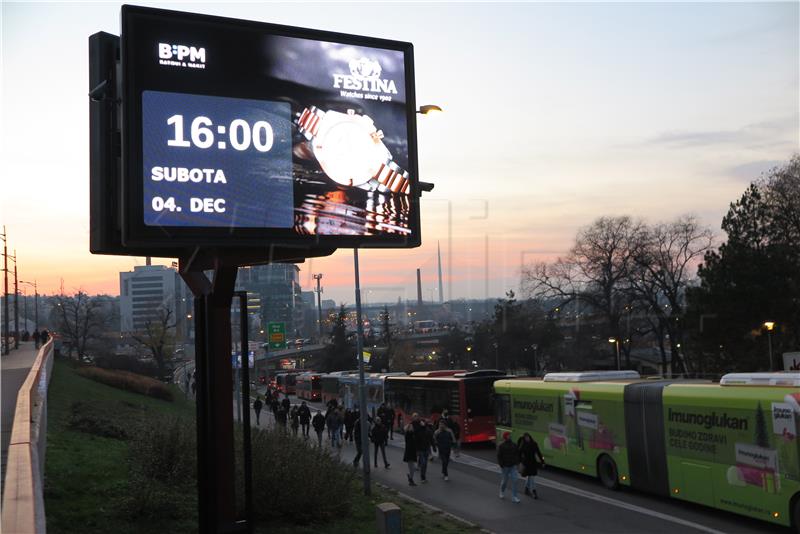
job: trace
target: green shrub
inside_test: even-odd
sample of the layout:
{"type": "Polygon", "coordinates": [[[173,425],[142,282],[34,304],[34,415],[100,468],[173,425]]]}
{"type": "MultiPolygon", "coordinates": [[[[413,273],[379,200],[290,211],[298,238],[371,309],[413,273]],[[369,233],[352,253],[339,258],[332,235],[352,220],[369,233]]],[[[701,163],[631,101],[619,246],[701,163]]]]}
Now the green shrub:
{"type": "Polygon", "coordinates": [[[167,385],[155,379],[127,371],[102,369],[97,367],[84,367],[76,370],[79,375],[105,384],[114,387],[128,391],[150,396],[154,398],[171,402],[173,401],[173,394],[167,385]]]}
{"type": "Polygon", "coordinates": [[[323,522],[348,514],[351,509],[355,472],[329,455],[327,451],[311,445],[309,441],[289,435],[285,432],[253,429],[252,436],[253,499],[256,504],[254,511],[258,519],[265,520],[278,517],[300,524],[323,522]]]}
{"type": "Polygon", "coordinates": [[[127,459],[129,476],[128,480],[129,484],[127,508],[132,517],[140,518],[157,518],[162,516],[179,517],[196,504],[196,436],[194,422],[176,418],[157,418],[142,424],[133,435],[129,446],[127,459]]]}
{"type": "Polygon", "coordinates": [[[127,430],[113,419],[113,415],[102,408],[85,402],[76,401],[71,404],[71,411],[68,423],[69,429],[104,437],[123,440],[129,437],[127,430]]]}

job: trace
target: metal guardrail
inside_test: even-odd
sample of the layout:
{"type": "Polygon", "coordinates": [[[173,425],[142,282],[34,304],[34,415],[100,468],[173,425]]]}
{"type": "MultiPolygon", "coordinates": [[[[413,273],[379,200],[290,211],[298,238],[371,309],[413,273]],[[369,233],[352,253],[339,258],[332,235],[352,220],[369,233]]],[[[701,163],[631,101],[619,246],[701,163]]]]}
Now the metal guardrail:
{"type": "Polygon", "coordinates": [[[44,533],[46,528],[43,493],[44,468],[47,434],[47,391],[52,373],[53,361],[53,339],[51,338],[40,350],[27,376],[18,393],[17,401],[7,459],[7,467],[5,475],[2,514],[2,533],[44,533]]]}

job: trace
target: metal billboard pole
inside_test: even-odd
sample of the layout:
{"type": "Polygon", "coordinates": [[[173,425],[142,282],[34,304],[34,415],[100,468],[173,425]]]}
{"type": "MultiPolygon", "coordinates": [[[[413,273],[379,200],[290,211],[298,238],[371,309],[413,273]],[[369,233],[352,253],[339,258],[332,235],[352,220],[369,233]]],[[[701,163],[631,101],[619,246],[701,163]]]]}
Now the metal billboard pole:
{"type": "Polygon", "coordinates": [[[361,298],[358,249],[357,246],[354,250],[355,293],[357,328],[357,350],[359,381],[359,397],[360,419],[359,423],[361,431],[361,444],[363,453],[362,457],[364,481],[364,495],[370,495],[370,462],[368,430],[366,398],[364,372],[363,349],[363,328],[361,308],[361,298]]]}

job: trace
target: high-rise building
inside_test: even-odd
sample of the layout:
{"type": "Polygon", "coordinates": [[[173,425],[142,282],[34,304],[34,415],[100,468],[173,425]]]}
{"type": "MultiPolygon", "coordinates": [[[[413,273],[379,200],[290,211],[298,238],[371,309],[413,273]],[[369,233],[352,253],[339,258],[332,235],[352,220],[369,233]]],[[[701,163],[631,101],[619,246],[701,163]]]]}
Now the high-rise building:
{"type": "Polygon", "coordinates": [[[284,322],[287,337],[297,337],[305,335],[303,323],[304,308],[301,288],[299,281],[299,268],[294,264],[271,264],[259,266],[241,267],[238,272],[237,281],[237,290],[248,290],[248,311],[250,315],[251,329],[254,322],[264,329],[269,322],[284,322]],[[255,309],[258,309],[259,316],[255,317],[255,309]]]}
{"type": "Polygon", "coordinates": [[[188,337],[187,318],[192,309],[192,296],[176,269],[160,265],[135,266],[133,272],[120,272],[120,310],[121,332],[135,332],[145,329],[148,321],[159,321],[169,311],[171,324],[176,324],[176,337],[184,339],[188,337]]]}

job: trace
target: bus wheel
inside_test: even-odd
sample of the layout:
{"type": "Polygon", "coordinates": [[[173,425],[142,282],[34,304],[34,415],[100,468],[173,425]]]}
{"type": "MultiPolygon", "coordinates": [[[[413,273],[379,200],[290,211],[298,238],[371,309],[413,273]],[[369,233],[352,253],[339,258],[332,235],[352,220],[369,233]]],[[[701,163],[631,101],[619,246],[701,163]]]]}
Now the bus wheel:
{"type": "Polygon", "coordinates": [[[618,472],[616,464],[612,458],[604,454],[598,460],[597,470],[598,472],[598,476],[601,482],[607,489],[614,490],[619,489],[618,472]]]}

